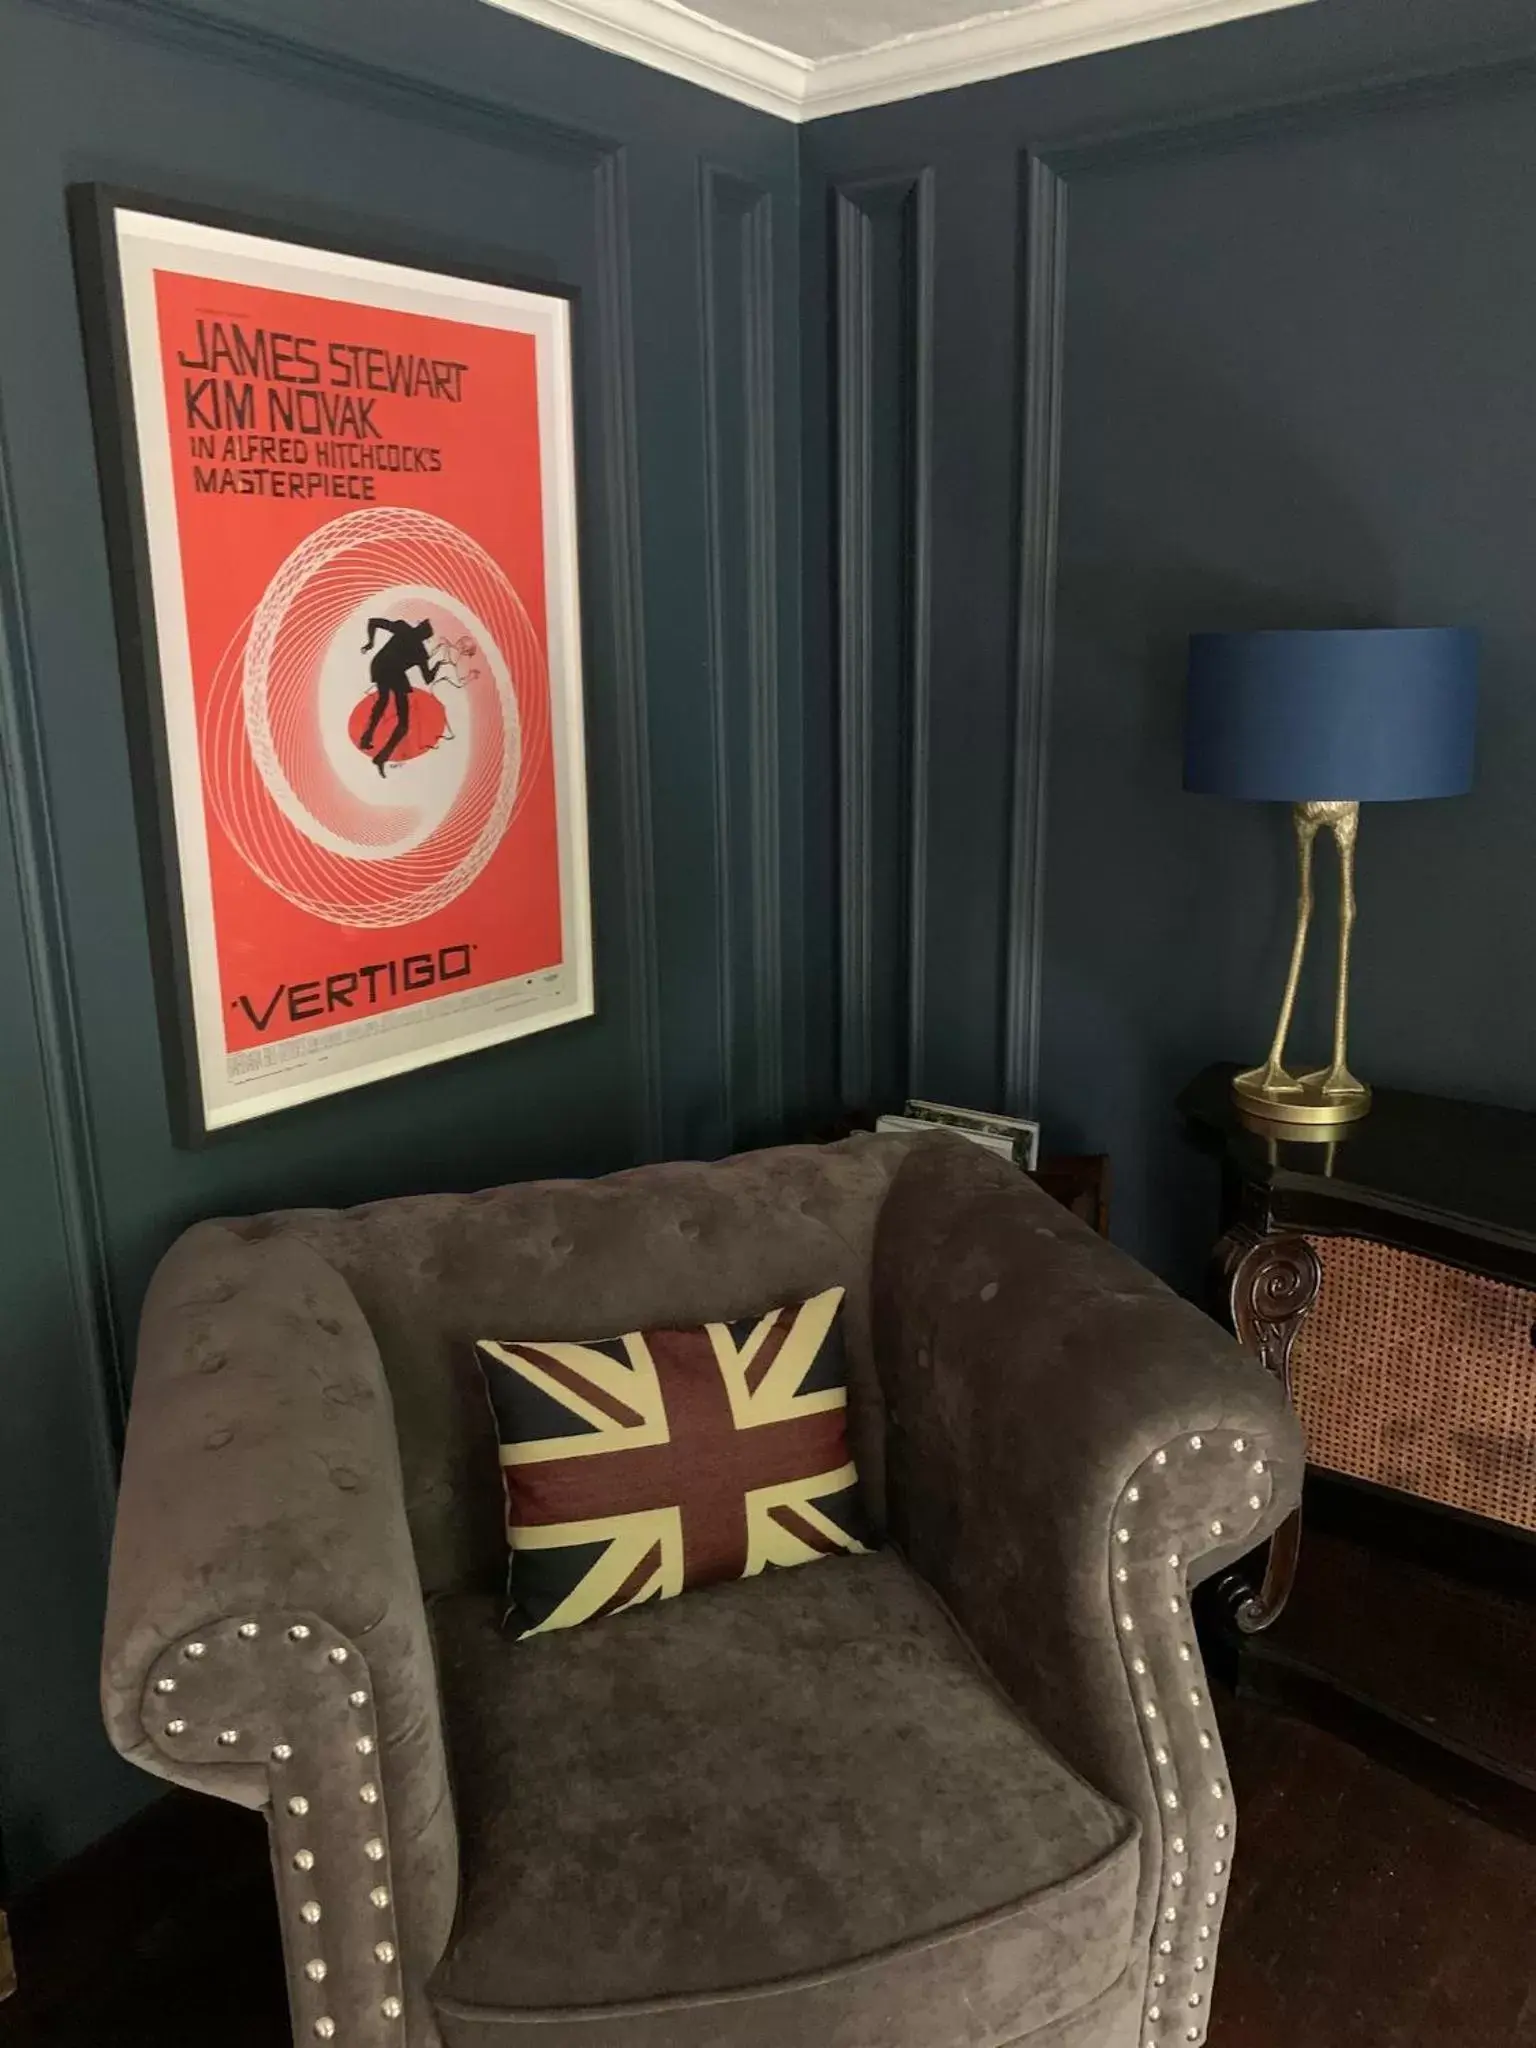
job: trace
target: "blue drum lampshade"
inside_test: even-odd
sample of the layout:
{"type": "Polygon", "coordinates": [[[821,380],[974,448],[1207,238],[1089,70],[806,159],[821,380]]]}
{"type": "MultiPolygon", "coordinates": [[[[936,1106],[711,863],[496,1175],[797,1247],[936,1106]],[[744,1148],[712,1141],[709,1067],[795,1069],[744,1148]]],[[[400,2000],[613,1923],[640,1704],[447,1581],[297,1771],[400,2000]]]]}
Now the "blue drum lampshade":
{"type": "Polygon", "coordinates": [[[1327,800],[1378,801],[1450,796],[1469,790],[1473,771],[1478,641],[1470,629],[1291,630],[1200,634],[1191,638],[1183,779],[1187,790],[1245,799],[1295,802],[1327,800]]]}

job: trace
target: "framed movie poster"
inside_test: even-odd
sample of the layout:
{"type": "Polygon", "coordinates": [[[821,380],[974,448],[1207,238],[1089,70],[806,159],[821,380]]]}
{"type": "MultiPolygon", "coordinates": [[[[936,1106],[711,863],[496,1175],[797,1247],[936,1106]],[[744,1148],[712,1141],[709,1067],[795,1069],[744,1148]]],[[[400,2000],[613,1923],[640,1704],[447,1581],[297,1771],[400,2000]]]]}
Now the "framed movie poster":
{"type": "Polygon", "coordinates": [[[187,1138],[590,1015],[593,1002],[583,744],[570,294],[359,253],[225,214],[198,216],[93,186],[73,194],[85,318],[169,1056],[187,1138]]]}

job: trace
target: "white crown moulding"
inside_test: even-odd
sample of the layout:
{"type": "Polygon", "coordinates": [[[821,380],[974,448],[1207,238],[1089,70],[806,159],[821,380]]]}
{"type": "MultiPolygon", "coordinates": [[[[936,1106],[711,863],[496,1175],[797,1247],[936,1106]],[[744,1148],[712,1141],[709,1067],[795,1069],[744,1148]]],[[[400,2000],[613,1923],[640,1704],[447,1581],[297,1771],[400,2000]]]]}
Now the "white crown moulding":
{"type": "Polygon", "coordinates": [[[488,0],[511,13],[794,122],[905,99],[1301,4],[1309,0],[1033,0],[835,56],[812,60],[711,19],[675,0],[488,0]]]}

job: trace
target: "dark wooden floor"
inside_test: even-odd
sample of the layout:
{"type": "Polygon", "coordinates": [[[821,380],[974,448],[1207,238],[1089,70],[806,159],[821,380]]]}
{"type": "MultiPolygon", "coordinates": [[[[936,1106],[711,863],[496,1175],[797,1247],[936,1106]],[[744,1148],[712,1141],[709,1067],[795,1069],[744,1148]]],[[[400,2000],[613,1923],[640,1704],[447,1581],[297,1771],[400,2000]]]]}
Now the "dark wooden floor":
{"type": "Polygon", "coordinates": [[[19,1990],[0,2007],[0,2044],[10,2048],[211,2048],[287,2048],[289,2038],[278,1929],[267,1862],[266,1831],[260,1816],[196,1794],[173,1792],[10,1909],[19,1990]]]}
{"type": "Polygon", "coordinates": [[[1210,2048],[1536,2048],[1536,1847],[1393,1770],[1332,1734],[1242,1699],[1222,1715],[1240,1818],[1238,1847],[1219,1960],[1210,2048]]]}
{"type": "MultiPolygon", "coordinates": [[[[1215,1997],[1212,2048],[1536,2048],[1536,1849],[1322,1731],[1247,1701],[1231,1701],[1223,1717],[1242,1825],[1215,1997]]],[[[174,1795],[12,1913],[21,1991],[0,2009],[0,2048],[281,2048],[288,2038],[262,1825],[254,1816],[190,1795],[174,1795]]]]}

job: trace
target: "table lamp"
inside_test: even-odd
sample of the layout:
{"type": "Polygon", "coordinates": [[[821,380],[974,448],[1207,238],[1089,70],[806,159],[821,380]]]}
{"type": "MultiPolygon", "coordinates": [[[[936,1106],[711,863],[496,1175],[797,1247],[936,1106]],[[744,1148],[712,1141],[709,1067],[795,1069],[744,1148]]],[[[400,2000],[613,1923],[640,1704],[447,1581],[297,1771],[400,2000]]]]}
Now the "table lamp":
{"type": "Polygon", "coordinates": [[[1472,782],[1478,640],[1469,629],[1430,629],[1279,631],[1199,634],[1191,639],[1185,742],[1186,790],[1292,804],[1299,872],[1295,935],[1277,1026],[1266,1063],[1236,1076],[1231,1086],[1240,1109],[1263,1121],[1321,1135],[1366,1113],[1371,1090],[1349,1072],[1346,1055],[1351,941],[1355,916],[1354,859],[1360,803],[1463,794],[1472,782]],[[1284,1061],[1313,907],[1313,846],[1324,826],[1333,834],[1339,855],[1341,896],[1332,1060],[1328,1066],[1292,1076],[1284,1061]]]}

